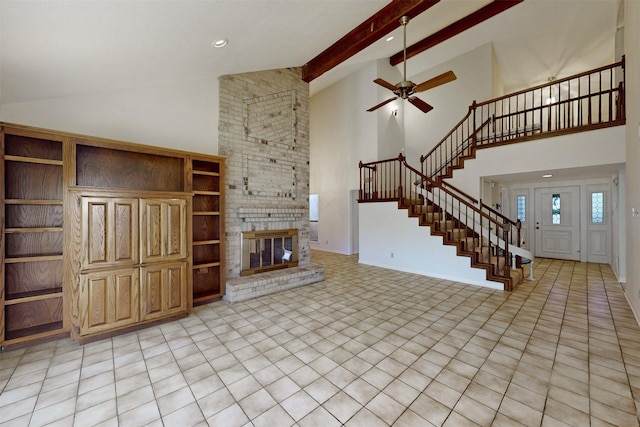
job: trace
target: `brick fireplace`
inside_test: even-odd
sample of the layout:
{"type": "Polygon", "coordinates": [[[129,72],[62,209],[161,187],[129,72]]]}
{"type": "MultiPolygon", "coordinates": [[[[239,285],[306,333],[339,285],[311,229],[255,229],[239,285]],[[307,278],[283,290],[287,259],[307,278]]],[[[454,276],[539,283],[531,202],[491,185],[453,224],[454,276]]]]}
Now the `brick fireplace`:
{"type": "MultiPolygon", "coordinates": [[[[231,281],[241,276],[242,264],[242,233],[297,229],[297,269],[309,265],[309,89],[308,84],[301,80],[301,68],[289,68],[224,76],[219,79],[219,154],[227,157],[226,168],[225,229],[227,290],[231,281]]],[[[254,276],[279,275],[284,273],[267,272],[254,276]]]]}

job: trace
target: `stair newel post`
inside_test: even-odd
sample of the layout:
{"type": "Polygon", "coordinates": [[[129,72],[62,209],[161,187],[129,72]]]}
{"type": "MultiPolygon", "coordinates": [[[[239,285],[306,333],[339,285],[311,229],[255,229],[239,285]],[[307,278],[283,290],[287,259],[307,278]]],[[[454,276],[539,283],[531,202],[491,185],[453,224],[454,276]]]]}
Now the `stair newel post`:
{"type": "Polygon", "coordinates": [[[482,258],[483,249],[484,243],[484,231],[483,222],[484,218],[482,214],[480,212],[479,217],[479,235],[478,248],[479,246],[478,258],[479,262],[484,262],[482,258]]]}
{"type": "Polygon", "coordinates": [[[620,87],[621,87],[620,91],[621,95],[620,95],[622,100],[621,103],[622,117],[619,118],[621,119],[626,119],[627,115],[627,113],[625,110],[625,98],[626,100],[625,93],[626,74],[626,70],[624,65],[625,63],[624,55],[622,55],[622,80],[620,83],[620,87]]]}
{"type": "Polygon", "coordinates": [[[404,157],[402,153],[400,153],[398,157],[399,169],[399,179],[398,183],[399,185],[398,190],[399,200],[401,200],[403,205],[405,204],[405,196],[403,192],[403,171],[402,162],[404,161],[404,157]]]}
{"type": "Polygon", "coordinates": [[[509,231],[507,227],[503,225],[503,235],[504,247],[505,267],[505,271],[508,265],[509,269],[512,266],[511,257],[510,257],[508,248],[509,244],[509,231]]]}
{"type": "MultiPolygon", "coordinates": [[[[469,109],[472,110],[472,118],[473,128],[475,129],[477,128],[476,117],[476,115],[477,103],[475,99],[470,106],[469,109]]],[[[472,145],[474,151],[477,147],[477,137],[476,132],[473,132],[472,137],[472,145]]]]}
{"type": "Polygon", "coordinates": [[[363,171],[362,169],[363,165],[362,161],[359,161],[359,177],[360,181],[359,194],[359,199],[362,200],[364,199],[364,195],[363,176],[363,171]]]}
{"type": "Polygon", "coordinates": [[[620,61],[622,72],[622,79],[619,83],[618,88],[617,115],[616,120],[623,120],[626,118],[625,105],[625,86],[626,78],[625,80],[626,75],[625,66],[625,55],[622,55],[621,62],[620,61]]]}

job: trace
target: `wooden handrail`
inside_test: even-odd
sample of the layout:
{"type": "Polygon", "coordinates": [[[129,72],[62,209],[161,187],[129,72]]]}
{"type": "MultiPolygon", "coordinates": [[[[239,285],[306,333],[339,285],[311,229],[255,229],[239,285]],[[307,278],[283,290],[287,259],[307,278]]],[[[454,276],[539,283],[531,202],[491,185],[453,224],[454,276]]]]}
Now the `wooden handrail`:
{"type": "Polygon", "coordinates": [[[516,238],[510,242],[515,246],[521,247],[521,221],[518,219],[514,221],[504,215],[500,212],[494,209],[490,206],[483,203],[482,199],[480,199],[479,204],[481,210],[488,211],[489,213],[494,215],[502,221],[505,226],[508,224],[512,230],[515,229],[515,234],[511,234],[516,238]]]}
{"type": "Polygon", "coordinates": [[[513,231],[513,224],[508,221],[502,221],[501,217],[483,210],[481,203],[452,185],[429,177],[407,163],[405,156],[401,154],[396,158],[373,162],[367,165],[361,164],[361,177],[360,202],[397,201],[401,207],[409,207],[426,203],[432,205],[441,215],[434,232],[443,234],[447,240],[452,237],[447,233],[456,227],[470,230],[477,241],[478,247],[484,247],[485,251],[481,250],[477,261],[490,271],[490,276],[509,284],[510,276],[508,269],[512,263],[509,245],[514,243],[511,239],[520,232],[513,231]],[[374,178],[370,169],[364,167],[375,165],[378,171],[374,178]],[[449,225],[450,220],[454,221],[454,225],[449,225]],[[364,186],[367,177],[370,181],[364,186]]]}
{"type": "Polygon", "coordinates": [[[545,83],[532,87],[508,94],[475,104],[479,107],[500,101],[506,99],[538,90],[571,80],[573,80],[593,74],[599,73],[603,71],[620,67],[624,70],[624,66],[625,62],[623,55],[622,60],[613,64],[602,66],[598,68],[590,70],[557,80],[553,80],[552,82],[545,83]]]}
{"type": "Polygon", "coordinates": [[[442,183],[432,179],[423,174],[419,171],[411,166],[404,159],[402,162],[407,169],[414,173],[425,182],[427,182],[429,186],[438,188],[453,198],[458,202],[462,203],[480,215],[496,225],[498,227],[503,228],[504,223],[499,222],[478,207],[471,203],[462,199],[456,192],[462,192],[451,185],[442,183]],[[445,185],[455,190],[455,192],[447,189],[445,185]]]}
{"type": "Polygon", "coordinates": [[[392,158],[384,160],[379,160],[366,163],[364,163],[360,162],[360,167],[365,167],[365,168],[370,166],[373,165],[385,163],[396,161],[398,160],[398,157],[394,157],[396,158],[392,158]]]}
{"type": "Polygon", "coordinates": [[[440,185],[447,186],[453,189],[457,194],[462,196],[468,199],[473,203],[477,205],[478,204],[478,200],[477,200],[471,196],[447,182],[443,181],[442,181],[438,183],[439,187],[440,185]]]}
{"type": "MultiPolygon", "coordinates": [[[[462,126],[467,119],[468,119],[472,112],[472,107],[469,107],[469,109],[467,113],[454,127],[441,141],[441,142],[445,140],[453,134],[458,128],[462,126]]],[[[437,144],[425,155],[421,155],[420,160],[421,163],[423,163],[425,159],[434,153],[437,149],[439,144],[437,144]]]]}
{"type": "MultiPolygon", "coordinates": [[[[476,149],[520,141],[533,135],[554,135],[623,124],[625,120],[625,70],[623,57],[621,61],[611,65],[605,66],[479,103],[474,101],[466,114],[446,136],[425,155],[420,156],[421,171],[409,165],[401,152],[398,157],[359,164],[360,172],[360,202],[397,201],[409,208],[426,195],[439,211],[475,233],[482,245],[488,245],[495,256],[504,257],[504,263],[496,261],[493,265],[494,274],[507,278],[508,273],[501,270],[501,265],[510,266],[509,245],[521,247],[521,222],[511,220],[501,213],[445,181],[455,167],[462,167],[463,156],[472,156],[476,149]],[[617,66],[622,68],[621,81],[615,85],[614,70],[617,66]],[[558,99],[548,104],[543,102],[546,96],[556,95],[558,99]],[[559,86],[564,82],[569,87],[565,90],[559,86]],[[608,88],[603,89],[603,77],[609,77],[604,82],[608,88]],[[579,80],[588,76],[586,83],[579,80]],[[606,71],[611,72],[606,76],[601,75],[606,71]]],[[[516,266],[520,262],[516,256],[516,266]]]]}
{"type": "Polygon", "coordinates": [[[473,102],[465,116],[425,155],[420,155],[421,169],[424,174],[440,180],[451,176],[453,168],[461,166],[461,160],[466,156],[471,157],[475,150],[497,144],[503,144],[519,141],[534,134],[538,137],[554,135],[560,133],[576,132],[590,128],[619,125],[625,123],[624,93],[625,61],[623,56],[621,61],[563,78],[481,102],[473,102]],[[619,67],[623,70],[620,83],[616,84],[617,78],[613,71],[619,67]],[[557,95],[557,100],[547,103],[543,100],[557,95]],[[493,123],[493,129],[485,128],[488,123],[493,123]]]}

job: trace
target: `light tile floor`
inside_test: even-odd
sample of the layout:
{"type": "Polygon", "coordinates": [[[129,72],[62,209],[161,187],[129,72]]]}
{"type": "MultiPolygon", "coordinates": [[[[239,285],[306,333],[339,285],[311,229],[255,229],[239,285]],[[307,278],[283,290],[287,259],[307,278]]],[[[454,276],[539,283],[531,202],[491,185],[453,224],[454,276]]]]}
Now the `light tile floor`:
{"type": "Polygon", "coordinates": [[[78,425],[167,426],[209,425],[214,426],[434,426],[638,426],[640,398],[640,330],[609,266],[537,259],[534,282],[525,282],[512,294],[358,264],[356,257],[313,251],[312,262],[326,266],[325,282],[233,305],[219,302],[197,308],[189,318],[81,346],[66,339],[0,353],[0,423],[4,426],[78,425]]]}

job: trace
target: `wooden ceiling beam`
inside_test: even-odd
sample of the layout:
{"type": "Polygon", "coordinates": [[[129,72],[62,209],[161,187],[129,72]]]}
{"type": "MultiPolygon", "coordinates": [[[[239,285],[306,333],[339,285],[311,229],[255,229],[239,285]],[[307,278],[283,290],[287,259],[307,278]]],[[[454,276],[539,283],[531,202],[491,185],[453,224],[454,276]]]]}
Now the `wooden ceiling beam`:
{"type": "Polygon", "coordinates": [[[352,30],[342,38],[304,65],[302,71],[302,80],[310,82],[321,75],[367,47],[400,26],[400,17],[405,16],[413,18],[439,2],[441,0],[393,0],[389,4],[352,30]]]}
{"type": "MultiPolygon", "coordinates": [[[[406,48],[406,58],[408,59],[440,43],[445,41],[494,16],[522,2],[524,0],[495,0],[475,12],[461,19],[426,38],[406,48]]],[[[403,62],[403,51],[393,55],[390,59],[390,63],[393,67],[403,62]]]]}

